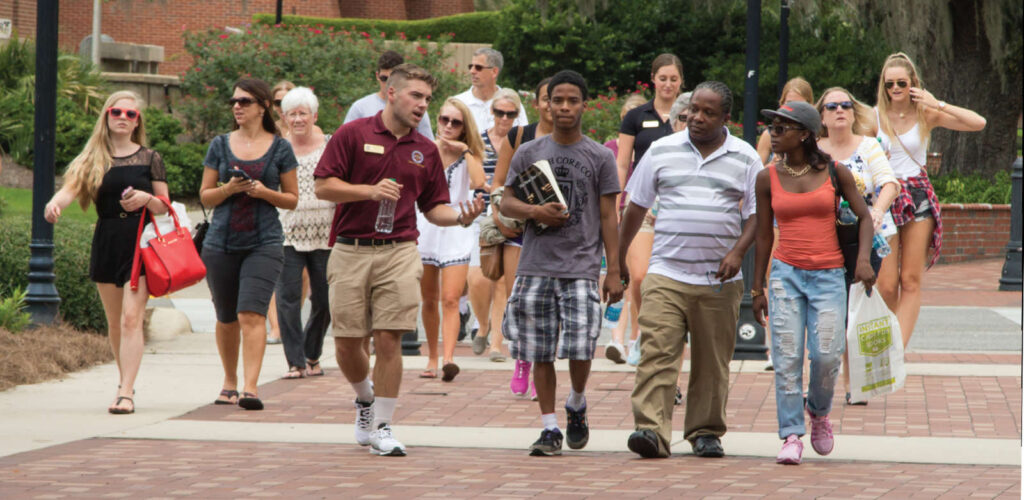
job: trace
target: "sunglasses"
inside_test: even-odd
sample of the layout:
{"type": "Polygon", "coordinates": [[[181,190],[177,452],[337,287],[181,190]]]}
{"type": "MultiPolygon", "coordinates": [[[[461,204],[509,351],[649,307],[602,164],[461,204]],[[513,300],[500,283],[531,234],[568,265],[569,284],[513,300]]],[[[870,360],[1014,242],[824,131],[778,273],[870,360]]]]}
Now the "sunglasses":
{"type": "Polygon", "coordinates": [[[450,125],[454,128],[459,128],[463,126],[464,122],[462,120],[446,117],[448,116],[438,116],[438,122],[442,127],[450,125]]]}
{"type": "Polygon", "coordinates": [[[247,97],[233,97],[227,100],[229,106],[233,106],[237,104],[241,107],[245,108],[251,105],[256,102],[254,99],[247,97]]]}
{"type": "Polygon", "coordinates": [[[136,120],[139,115],[138,111],[133,109],[125,109],[114,107],[109,107],[108,110],[109,115],[113,117],[118,118],[123,114],[126,119],[131,120],[136,120]]]}
{"type": "Polygon", "coordinates": [[[724,287],[724,283],[722,280],[715,284],[715,275],[718,273],[715,271],[707,271],[706,275],[708,283],[714,293],[720,293],[724,287]]]}
{"type": "Polygon", "coordinates": [[[388,81],[389,75],[381,74],[379,75],[377,75],[377,79],[382,83],[386,83],[388,81]]]}
{"type": "Polygon", "coordinates": [[[492,66],[485,66],[483,65],[470,63],[467,67],[470,70],[482,71],[484,69],[489,69],[494,67],[492,66]]]}
{"type": "Polygon", "coordinates": [[[771,135],[781,135],[790,130],[803,130],[804,128],[800,126],[788,125],[772,125],[767,127],[771,135]]]}
{"type": "Polygon", "coordinates": [[[281,107],[282,103],[282,99],[274,99],[273,101],[273,105],[277,107],[281,107]]]}
{"type": "Polygon", "coordinates": [[[904,88],[908,87],[909,83],[907,80],[899,80],[895,81],[887,81],[883,84],[887,90],[891,90],[895,84],[897,86],[900,88],[904,88]]]}
{"type": "Polygon", "coordinates": [[[826,103],[822,106],[826,109],[830,111],[835,111],[839,108],[846,110],[851,110],[854,106],[853,102],[849,101],[843,101],[841,102],[834,102],[826,103]]]}
{"type": "Polygon", "coordinates": [[[504,111],[492,108],[492,112],[496,118],[500,118],[513,119],[518,116],[518,111],[504,111]]]}
{"type": "Polygon", "coordinates": [[[686,122],[688,118],[688,114],[682,113],[684,114],[681,114],[677,115],[677,121],[682,122],[686,122]]]}

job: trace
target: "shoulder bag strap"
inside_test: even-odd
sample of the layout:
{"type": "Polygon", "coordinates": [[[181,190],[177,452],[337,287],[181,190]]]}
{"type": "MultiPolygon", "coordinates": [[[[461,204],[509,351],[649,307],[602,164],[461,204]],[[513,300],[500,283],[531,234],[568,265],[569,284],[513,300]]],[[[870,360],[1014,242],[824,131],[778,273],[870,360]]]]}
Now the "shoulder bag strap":
{"type": "Polygon", "coordinates": [[[134,251],[133,258],[132,269],[130,277],[130,287],[132,291],[138,291],[138,283],[141,270],[141,250],[140,246],[142,233],[147,219],[147,211],[144,206],[142,212],[140,219],[134,251]]]}
{"type": "Polygon", "coordinates": [[[835,161],[830,161],[828,164],[829,175],[834,191],[834,215],[836,218],[836,222],[838,225],[838,215],[840,192],[835,165],[835,161]]]}
{"type": "Polygon", "coordinates": [[[894,137],[901,147],[916,166],[917,165],[926,176],[928,175],[926,167],[917,161],[913,156],[911,152],[905,146],[902,142],[899,136],[893,130],[894,137]]]}
{"type": "Polygon", "coordinates": [[[517,134],[515,143],[513,146],[513,151],[517,150],[520,145],[521,145],[523,133],[524,133],[524,126],[518,126],[517,129],[517,134]]]}

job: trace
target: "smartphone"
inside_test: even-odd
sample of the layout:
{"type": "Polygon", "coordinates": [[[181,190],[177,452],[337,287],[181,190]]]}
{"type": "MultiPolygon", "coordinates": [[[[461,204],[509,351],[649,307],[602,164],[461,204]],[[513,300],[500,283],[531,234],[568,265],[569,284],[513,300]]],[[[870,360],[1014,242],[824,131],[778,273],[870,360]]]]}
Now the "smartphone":
{"type": "Polygon", "coordinates": [[[246,172],[240,169],[231,169],[228,174],[234,177],[240,177],[245,180],[250,181],[253,179],[246,172]]]}
{"type": "Polygon", "coordinates": [[[122,199],[123,199],[127,198],[128,194],[129,194],[135,189],[131,186],[129,186],[123,190],[121,194],[122,199]]]}

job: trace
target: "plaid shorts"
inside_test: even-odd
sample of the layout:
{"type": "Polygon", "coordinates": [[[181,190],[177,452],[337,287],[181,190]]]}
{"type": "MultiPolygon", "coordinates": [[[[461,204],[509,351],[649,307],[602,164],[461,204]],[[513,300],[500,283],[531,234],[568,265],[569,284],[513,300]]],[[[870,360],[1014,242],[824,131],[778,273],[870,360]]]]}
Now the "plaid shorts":
{"type": "Polygon", "coordinates": [[[508,301],[502,326],[504,334],[511,342],[511,354],[514,359],[532,362],[554,362],[557,353],[557,358],[575,360],[593,360],[601,325],[601,307],[597,281],[588,279],[553,278],[538,276],[517,276],[508,301]]]}

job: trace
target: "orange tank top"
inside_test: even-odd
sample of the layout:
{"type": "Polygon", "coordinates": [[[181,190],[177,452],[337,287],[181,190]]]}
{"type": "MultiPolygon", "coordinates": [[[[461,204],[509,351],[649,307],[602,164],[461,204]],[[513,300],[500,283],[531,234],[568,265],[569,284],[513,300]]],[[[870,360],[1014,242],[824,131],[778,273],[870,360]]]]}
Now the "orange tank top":
{"type": "Polygon", "coordinates": [[[824,183],[815,190],[805,193],[790,193],[782,187],[777,174],[776,166],[768,166],[771,182],[771,205],[779,230],[779,243],[773,255],[774,258],[801,269],[810,270],[830,269],[843,267],[844,261],[839,246],[835,224],[835,191],[830,180],[826,178],[824,183]]]}

